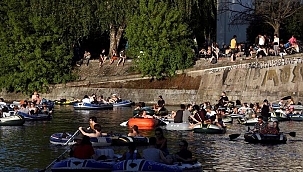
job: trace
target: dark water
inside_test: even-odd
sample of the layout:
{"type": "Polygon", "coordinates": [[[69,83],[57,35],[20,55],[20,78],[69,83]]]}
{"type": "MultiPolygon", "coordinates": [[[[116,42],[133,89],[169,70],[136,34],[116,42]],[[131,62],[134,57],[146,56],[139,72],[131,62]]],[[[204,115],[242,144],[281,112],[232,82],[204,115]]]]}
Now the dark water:
{"type": "MultiPolygon", "coordinates": [[[[302,123],[298,122],[283,122],[279,124],[282,131],[294,131],[298,133],[296,138],[288,136],[287,144],[273,145],[248,144],[244,142],[243,134],[239,138],[234,141],[229,141],[228,135],[234,133],[244,133],[247,128],[238,124],[233,124],[229,126],[227,134],[221,135],[204,135],[191,132],[169,131],[165,130],[165,134],[169,141],[170,152],[173,153],[177,151],[177,144],[180,139],[187,139],[190,145],[190,149],[198,160],[203,163],[204,171],[286,171],[303,171],[303,163],[302,158],[303,154],[302,127],[302,123]]],[[[55,109],[54,119],[50,121],[46,121],[26,122],[24,126],[18,127],[0,127],[0,171],[20,171],[18,172],[37,171],[43,169],[47,166],[63,152],[68,148],[49,144],[49,138],[51,134],[64,131],[72,133],[76,131],[79,126],[88,126],[88,120],[90,116],[96,116],[99,122],[102,126],[104,132],[124,133],[128,133],[128,128],[119,126],[119,124],[129,119],[132,114],[132,108],[114,108],[114,110],[98,111],[75,111],[72,106],[56,106],[55,109]]],[[[114,147],[115,153],[122,153],[127,147],[114,147]]],[[[153,131],[146,130],[141,133],[146,136],[153,136],[153,131]]],[[[178,107],[168,107],[169,110],[176,110],[178,107]]],[[[143,149],[142,146],[139,151],[143,149]]]]}

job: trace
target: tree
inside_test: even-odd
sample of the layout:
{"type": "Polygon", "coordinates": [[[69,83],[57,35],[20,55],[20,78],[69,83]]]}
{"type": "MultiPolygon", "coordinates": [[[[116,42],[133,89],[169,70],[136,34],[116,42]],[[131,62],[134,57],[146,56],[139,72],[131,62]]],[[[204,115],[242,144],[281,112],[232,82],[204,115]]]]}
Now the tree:
{"type": "Polygon", "coordinates": [[[252,21],[257,18],[263,20],[267,24],[271,26],[274,30],[274,34],[279,35],[280,27],[283,22],[301,9],[302,9],[302,5],[300,4],[300,0],[256,0],[252,1],[246,0],[232,0],[234,1],[225,0],[227,4],[220,9],[219,8],[219,12],[224,12],[229,11],[231,14],[230,20],[230,24],[240,24],[244,22],[248,22],[252,21]],[[234,8],[239,7],[241,8],[234,8]]]}
{"type": "Polygon", "coordinates": [[[76,78],[71,74],[71,62],[70,47],[62,40],[63,31],[57,23],[56,17],[54,14],[45,12],[43,13],[40,11],[48,11],[42,8],[46,6],[39,7],[39,1],[30,1],[22,0],[17,2],[9,1],[3,1],[0,8],[1,21],[0,32],[1,36],[0,47],[2,63],[0,63],[0,68],[3,73],[0,77],[0,88],[6,88],[7,91],[14,91],[28,93],[37,90],[44,92],[47,91],[49,84],[64,83],[72,80],[76,78]]]}
{"type": "Polygon", "coordinates": [[[192,33],[188,28],[188,25],[185,23],[182,15],[176,7],[164,2],[160,0],[140,0],[138,11],[133,14],[127,24],[126,32],[126,36],[129,42],[129,49],[136,59],[138,70],[140,70],[143,76],[148,76],[155,77],[158,79],[168,76],[173,76],[178,69],[184,69],[192,65],[193,53],[191,47],[193,43],[190,37],[192,33]]]}
{"type": "Polygon", "coordinates": [[[185,20],[189,27],[193,32],[193,37],[194,35],[197,39],[197,40],[200,45],[204,44],[205,40],[205,39],[214,40],[215,40],[216,36],[216,17],[217,15],[216,0],[202,0],[204,1],[198,0],[166,0],[178,8],[178,10],[183,14],[181,15],[185,17],[185,20]]]}
{"type": "Polygon", "coordinates": [[[126,27],[127,18],[127,14],[132,13],[136,8],[137,10],[137,1],[131,0],[108,0],[104,1],[95,1],[97,9],[95,13],[96,13],[96,16],[97,22],[101,32],[107,32],[109,33],[110,41],[110,47],[109,52],[110,52],[109,56],[111,56],[111,53],[113,49],[118,49],[122,37],[125,29],[126,27]]]}

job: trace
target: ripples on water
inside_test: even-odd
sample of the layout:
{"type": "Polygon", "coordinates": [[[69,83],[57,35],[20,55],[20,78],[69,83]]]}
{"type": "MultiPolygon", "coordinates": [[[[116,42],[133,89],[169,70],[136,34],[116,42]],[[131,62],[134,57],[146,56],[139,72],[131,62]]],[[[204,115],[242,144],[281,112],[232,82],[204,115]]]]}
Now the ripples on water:
{"type": "MultiPolygon", "coordinates": [[[[234,141],[229,141],[228,135],[235,133],[243,133],[248,129],[244,126],[237,124],[230,125],[226,134],[222,135],[207,135],[190,132],[170,131],[165,130],[165,134],[169,141],[170,152],[173,153],[178,150],[178,141],[185,138],[190,144],[189,148],[204,166],[204,171],[216,171],[220,172],[239,171],[278,171],[303,171],[303,163],[302,159],[303,151],[302,133],[301,129],[302,123],[298,122],[280,122],[281,131],[294,131],[298,133],[296,138],[288,136],[287,144],[272,145],[249,144],[244,141],[243,134],[234,141]]],[[[63,152],[68,148],[49,144],[49,138],[51,134],[64,131],[72,133],[76,131],[79,126],[88,126],[88,121],[90,116],[96,116],[103,129],[102,130],[106,132],[123,133],[128,133],[128,128],[119,126],[119,124],[129,119],[132,115],[132,108],[115,108],[112,110],[87,111],[83,110],[74,111],[72,106],[56,106],[55,110],[54,119],[50,121],[44,121],[26,122],[24,126],[18,127],[0,127],[0,171],[17,171],[22,172],[35,171],[43,169],[47,166],[63,152]]],[[[115,153],[121,153],[128,148],[125,147],[114,147],[115,153]]],[[[140,131],[144,136],[152,136],[154,131],[140,131]]],[[[179,107],[168,107],[169,110],[175,110],[179,107]]],[[[138,147],[140,152],[144,147],[138,147]]]]}

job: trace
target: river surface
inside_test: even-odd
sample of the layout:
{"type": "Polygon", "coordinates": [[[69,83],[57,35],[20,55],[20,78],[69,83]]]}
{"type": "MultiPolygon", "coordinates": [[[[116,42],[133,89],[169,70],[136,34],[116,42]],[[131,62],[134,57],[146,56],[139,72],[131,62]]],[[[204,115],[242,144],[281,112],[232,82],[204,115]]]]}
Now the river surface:
{"type": "MultiPolygon", "coordinates": [[[[243,134],[247,128],[246,127],[236,123],[230,125],[226,134],[220,135],[207,135],[190,132],[170,131],[164,130],[165,134],[169,141],[170,152],[173,153],[178,150],[178,141],[185,138],[189,143],[189,148],[193,154],[203,165],[204,171],[216,171],[220,172],[239,171],[282,171],[303,171],[303,143],[302,138],[303,134],[301,122],[280,122],[281,131],[288,132],[293,131],[297,132],[297,137],[292,137],[288,136],[287,144],[274,145],[249,144],[244,141],[243,134]],[[234,133],[242,133],[242,135],[234,141],[229,141],[228,135],[234,133]]],[[[119,124],[129,119],[132,115],[133,108],[115,108],[112,110],[95,110],[91,111],[85,110],[74,110],[72,106],[55,106],[54,118],[50,121],[37,121],[31,122],[27,120],[24,126],[16,127],[0,127],[0,171],[15,172],[15,171],[24,172],[38,171],[46,167],[69,147],[56,146],[49,144],[49,138],[51,134],[65,131],[66,132],[74,133],[80,126],[88,126],[89,116],[96,116],[102,127],[102,132],[128,133],[128,128],[119,126],[119,124]]],[[[153,130],[145,130],[140,132],[145,136],[154,136],[153,130]]],[[[116,153],[121,153],[128,149],[125,147],[113,147],[116,153]]],[[[166,107],[170,110],[177,110],[179,107],[166,107]]],[[[139,152],[145,147],[139,147],[139,152]]]]}

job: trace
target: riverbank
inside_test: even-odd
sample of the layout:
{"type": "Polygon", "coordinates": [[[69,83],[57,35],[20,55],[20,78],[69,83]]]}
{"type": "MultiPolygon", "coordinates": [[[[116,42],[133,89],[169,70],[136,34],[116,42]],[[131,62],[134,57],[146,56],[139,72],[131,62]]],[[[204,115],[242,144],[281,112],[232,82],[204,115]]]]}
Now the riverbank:
{"type": "Polygon", "coordinates": [[[257,59],[243,60],[239,59],[235,62],[230,62],[228,58],[219,59],[218,64],[212,64],[208,61],[204,59],[199,59],[193,68],[183,71],[178,71],[178,76],[165,80],[158,81],[152,80],[148,77],[143,77],[134,71],[134,66],[132,61],[128,60],[124,66],[120,66],[106,64],[100,68],[97,60],[92,60],[88,66],[80,66],[75,70],[79,75],[78,81],[65,84],[55,85],[51,87],[49,93],[42,94],[43,97],[54,100],[55,99],[65,98],[69,99],[73,97],[78,98],[82,98],[85,94],[90,95],[93,93],[107,97],[114,93],[119,94],[122,98],[131,100],[136,102],[143,101],[149,104],[155,103],[159,95],[163,96],[167,104],[176,105],[183,103],[195,102],[200,103],[207,101],[216,102],[223,91],[227,92],[229,99],[234,101],[238,99],[244,102],[259,102],[266,98],[273,102],[283,97],[290,95],[294,97],[295,101],[301,101],[303,92],[300,86],[303,82],[303,77],[302,54],[296,54],[282,59],[279,57],[268,57],[256,60],[257,59]]]}

